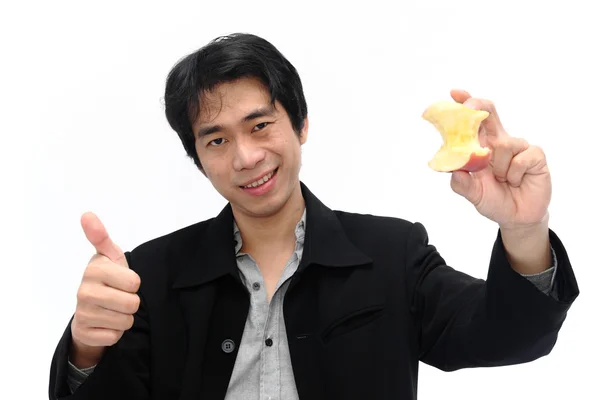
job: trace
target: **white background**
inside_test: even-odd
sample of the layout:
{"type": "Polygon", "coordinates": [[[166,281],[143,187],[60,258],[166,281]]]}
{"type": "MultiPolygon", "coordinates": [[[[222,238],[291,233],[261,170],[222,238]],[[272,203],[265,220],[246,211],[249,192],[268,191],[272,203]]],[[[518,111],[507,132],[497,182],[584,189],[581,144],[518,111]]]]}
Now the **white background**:
{"type": "Polygon", "coordinates": [[[598,317],[600,274],[598,270],[598,214],[599,80],[598,41],[600,30],[593,1],[545,2],[421,1],[386,2],[373,0],[357,3],[261,1],[125,2],[5,2],[0,11],[0,144],[2,274],[0,295],[2,346],[0,361],[1,398],[46,399],[51,354],[74,310],[76,290],[92,250],[80,229],[79,215],[93,209],[105,223],[114,240],[127,250],[149,239],[215,215],[225,203],[186,156],[177,136],[167,125],[162,104],[165,76],[177,60],[219,35],[242,30],[261,35],[277,46],[300,71],[308,101],[310,130],[300,178],[330,207],[351,211],[394,216],[425,223],[431,239],[450,265],[478,277],[485,277],[496,228],[449,188],[449,175],[432,172],[426,164],[442,142],[435,129],[419,117],[425,106],[448,96],[454,86],[494,101],[508,131],[546,149],[555,190],[551,206],[551,225],[568,249],[582,293],[570,312],[552,354],[527,365],[444,373],[423,364],[419,384],[419,399],[600,399],[598,385],[598,317]]]}

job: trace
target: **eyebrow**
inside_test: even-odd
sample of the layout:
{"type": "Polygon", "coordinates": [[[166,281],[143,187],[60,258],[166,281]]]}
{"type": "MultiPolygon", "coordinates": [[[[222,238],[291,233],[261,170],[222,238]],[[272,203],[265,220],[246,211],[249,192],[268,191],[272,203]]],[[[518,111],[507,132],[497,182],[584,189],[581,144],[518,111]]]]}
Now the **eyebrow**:
{"type": "MultiPolygon", "coordinates": [[[[276,112],[276,108],[272,105],[257,108],[248,114],[241,119],[241,123],[246,123],[251,121],[255,119],[267,116],[274,116],[276,112]]],[[[198,137],[202,137],[223,130],[223,126],[218,124],[213,125],[208,125],[200,128],[197,135],[198,137]]]]}

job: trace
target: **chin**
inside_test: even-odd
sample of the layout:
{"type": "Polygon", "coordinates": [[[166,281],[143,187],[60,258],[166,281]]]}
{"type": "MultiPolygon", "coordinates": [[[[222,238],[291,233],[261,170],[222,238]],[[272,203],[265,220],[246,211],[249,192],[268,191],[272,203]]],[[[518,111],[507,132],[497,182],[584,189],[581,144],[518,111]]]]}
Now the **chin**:
{"type": "Polygon", "coordinates": [[[276,214],[282,209],[286,202],[278,199],[271,199],[267,201],[263,200],[263,201],[254,202],[242,201],[231,201],[232,208],[235,210],[240,212],[245,215],[253,217],[262,218],[268,217],[272,216],[276,214]]]}

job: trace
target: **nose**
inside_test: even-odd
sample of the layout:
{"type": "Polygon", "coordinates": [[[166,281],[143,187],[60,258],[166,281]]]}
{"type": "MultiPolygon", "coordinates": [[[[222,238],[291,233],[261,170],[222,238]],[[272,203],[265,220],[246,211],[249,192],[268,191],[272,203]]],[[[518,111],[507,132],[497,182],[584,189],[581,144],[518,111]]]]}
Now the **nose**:
{"type": "Polygon", "coordinates": [[[264,160],[266,153],[264,149],[252,142],[252,140],[248,138],[243,138],[235,141],[235,152],[233,160],[233,167],[236,171],[240,171],[244,169],[252,169],[263,160],[264,160]]]}

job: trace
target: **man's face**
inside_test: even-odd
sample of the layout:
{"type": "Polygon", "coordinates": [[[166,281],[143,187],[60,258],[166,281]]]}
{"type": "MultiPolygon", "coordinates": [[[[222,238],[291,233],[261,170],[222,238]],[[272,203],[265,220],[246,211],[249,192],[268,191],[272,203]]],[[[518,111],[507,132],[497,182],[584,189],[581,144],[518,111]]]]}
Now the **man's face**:
{"type": "Polygon", "coordinates": [[[299,189],[299,173],[301,162],[301,145],[305,143],[307,136],[308,120],[299,138],[294,130],[288,116],[283,107],[277,102],[272,107],[268,92],[259,80],[248,78],[218,85],[214,90],[203,95],[199,118],[193,123],[193,129],[196,139],[196,151],[207,177],[218,192],[231,203],[234,210],[256,218],[273,215],[283,207],[295,191],[299,189]]]}

